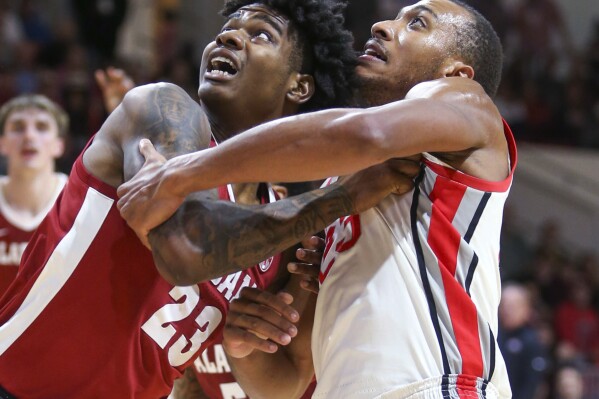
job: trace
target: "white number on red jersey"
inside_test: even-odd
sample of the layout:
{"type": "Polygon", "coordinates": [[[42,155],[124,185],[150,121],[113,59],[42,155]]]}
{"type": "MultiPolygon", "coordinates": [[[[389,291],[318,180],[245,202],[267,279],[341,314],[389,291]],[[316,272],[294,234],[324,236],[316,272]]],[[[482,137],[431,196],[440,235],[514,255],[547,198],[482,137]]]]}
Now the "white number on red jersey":
{"type": "MultiPolygon", "coordinates": [[[[199,289],[197,285],[185,287],[174,287],[169,293],[173,300],[178,301],[184,297],[183,303],[167,304],[154,313],[150,319],[143,324],[142,328],[160,347],[164,349],[177,332],[172,323],[183,320],[188,317],[199,303],[200,299],[199,289]]],[[[218,326],[222,319],[222,313],[218,308],[211,306],[205,306],[195,320],[199,328],[194,333],[190,339],[182,334],[168,349],[168,355],[169,363],[174,367],[181,366],[194,356],[202,344],[218,326]],[[190,344],[189,350],[183,350],[190,344]]]]}

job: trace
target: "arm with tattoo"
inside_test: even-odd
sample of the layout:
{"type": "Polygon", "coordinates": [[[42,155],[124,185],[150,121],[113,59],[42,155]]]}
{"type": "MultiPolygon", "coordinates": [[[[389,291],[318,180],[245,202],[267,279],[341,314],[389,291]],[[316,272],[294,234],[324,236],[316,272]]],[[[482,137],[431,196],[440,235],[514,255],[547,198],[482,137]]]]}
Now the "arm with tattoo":
{"type": "Polygon", "coordinates": [[[141,138],[148,138],[154,143],[158,151],[167,159],[180,155],[207,148],[211,137],[210,125],[201,107],[180,88],[174,85],[161,83],[160,84],[144,86],[136,89],[125,98],[124,105],[126,111],[132,116],[135,127],[130,136],[120,135],[121,143],[124,153],[124,161],[123,168],[124,180],[129,180],[141,167],[143,159],[138,149],[138,144],[141,138]],[[135,92],[139,89],[140,93],[135,92]]]}
{"type": "Polygon", "coordinates": [[[185,285],[235,272],[280,252],[301,240],[308,235],[321,230],[337,218],[355,212],[350,196],[343,185],[318,190],[263,206],[240,205],[225,201],[210,201],[198,195],[186,201],[173,217],[163,224],[150,232],[149,239],[155,255],[156,264],[164,278],[179,285],[185,285]]]}
{"type": "MultiPolygon", "coordinates": [[[[338,217],[368,209],[401,184],[404,190],[412,185],[408,178],[398,182],[396,173],[391,173],[392,166],[381,165],[347,179],[342,183],[271,204],[259,206],[246,206],[215,200],[213,192],[194,193],[183,199],[169,199],[169,203],[161,203],[160,207],[170,207],[175,212],[169,220],[154,229],[148,236],[157,269],[166,280],[177,285],[188,285],[241,270],[287,248],[308,235],[321,230],[338,217]]],[[[169,84],[156,84],[137,88],[128,93],[123,102],[111,116],[92,145],[100,145],[103,140],[117,148],[113,153],[121,155],[120,181],[129,180],[141,167],[144,160],[137,147],[141,138],[149,138],[162,156],[168,158],[207,147],[210,135],[209,123],[201,108],[179,87],[169,84]]],[[[86,155],[93,164],[95,151],[86,155]]],[[[144,169],[149,166],[147,159],[144,169]]]]}

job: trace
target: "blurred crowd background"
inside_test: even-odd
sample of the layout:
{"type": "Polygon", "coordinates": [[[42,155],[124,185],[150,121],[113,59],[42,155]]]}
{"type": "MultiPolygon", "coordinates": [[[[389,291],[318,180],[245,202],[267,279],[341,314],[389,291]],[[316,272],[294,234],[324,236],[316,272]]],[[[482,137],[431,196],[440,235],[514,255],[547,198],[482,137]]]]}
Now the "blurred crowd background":
{"type": "MultiPolygon", "coordinates": [[[[95,70],[113,65],[122,68],[139,84],[158,81],[169,81],[181,86],[195,98],[202,49],[219,30],[222,20],[217,14],[224,3],[220,0],[0,0],[0,104],[17,94],[32,92],[44,94],[61,104],[70,115],[71,129],[66,155],[59,162],[59,169],[68,173],[75,158],[106,117],[101,95],[93,76],[95,70]]],[[[504,293],[500,316],[500,345],[507,362],[514,391],[514,399],[578,399],[599,398],[599,262],[597,253],[570,249],[562,242],[559,225],[549,221],[540,227],[536,237],[525,236],[507,212],[505,216],[501,258],[504,293]]],[[[494,25],[503,41],[505,54],[504,76],[496,101],[502,113],[512,127],[518,142],[540,142],[563,146],[599,149],[599,18],[597,5],[588,10],[578,9],[572,18],[557,0],[465,0],[485,15],[494,25]],[[586,17],[585,37],[578,37],[566,20],[586,17]]],[[[357,50],[367,40],[372,22],[395,17],[399,8],[414,2],[409,0],[350,0],[346,13],[348,27],[354,32],[357,50]]]]}

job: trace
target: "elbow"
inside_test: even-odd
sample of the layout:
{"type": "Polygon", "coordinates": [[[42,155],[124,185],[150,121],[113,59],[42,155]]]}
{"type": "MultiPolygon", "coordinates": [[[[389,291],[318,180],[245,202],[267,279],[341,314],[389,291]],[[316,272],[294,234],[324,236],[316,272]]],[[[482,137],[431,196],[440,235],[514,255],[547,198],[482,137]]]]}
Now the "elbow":
{"type": "Polygon", "coordinates": [[[189,286],[207,280],[212,277],[203,272],[207,269],[203,267],[206,262],[206,257],[202,249],[188,243],[186,237],[182,236],[173,235],[167,238],[163,237],[159,240],[155,238],[150,233],[150,241],[155,265],[160,275],[168,282],[176,286],[189,286]]]}
{"type": "Polygon", "coordinates": [[[342,130],[339,137],[344,137],[345,145],[355,149],[355,155],[361,159],[368,158],[368,164],[377,164],[385,161],[390,158],[388,138],[379,120],[372,111],[367,109],[351,113],[335,120],[329,128],[342,130]]]}
{"type": "Polygon", "coordinates": [[[168,262],[163,262],[158,259],[156,255],[154,255],[154,261],[157,269],[162,278],[172,285],[177,286],[188,286],[196,284],[200,282],[195,278],[194,274],[184,268],[180,267],[173,267],[173,264],[168,262]]]}
{"type": "Polygon", "coordinates": [[[385,130],[384,121],[371,110],[366,110],[362,118],[362,124],[360,128],[363,130],[363,145],[371,155],[373,158],[374,163],[381,163],[393,157],[390,142],[390,134],[385,130]]]}
{"type": "Polygon", "coordinates": [[[193,285],[211,279],[222,276],[230,268],[228,256],[226,229],[218,227],[209,219],[214,209],[206,206],[209,202],[199,200],[185,201],[181,208],[169,219],[161,225],[151,230],[148,237],[157,269],[164,279],[170,283],[179,286],[193,285]]]}

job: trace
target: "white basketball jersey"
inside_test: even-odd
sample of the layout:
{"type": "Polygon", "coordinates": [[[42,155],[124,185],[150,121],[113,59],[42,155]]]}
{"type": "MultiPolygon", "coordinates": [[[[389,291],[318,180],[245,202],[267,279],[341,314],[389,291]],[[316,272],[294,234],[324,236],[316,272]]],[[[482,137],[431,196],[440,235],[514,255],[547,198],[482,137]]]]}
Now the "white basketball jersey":
{"type": "Polygon", "coordinates": [[[503,207],[509,191],[516,162],[516,148],[509,127],[504,126],[510,152],[510,175],[502,182],[489,182],[469,176],[436,162],[431,156],[426,157],[412,192],[401,196],[390,195],[376,207],[361,214],[340,219],[326,229],[326,247],[320,274],[321,286],[318,297],[312,341],[317,385],[314,398],[362,399],[379,397],[390,398],[511,398],[511,393],[504,362],[497,346],[497,311],[500,299],[499,244],[503,207]]]}

